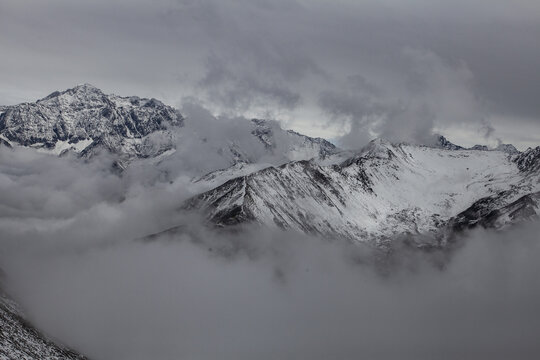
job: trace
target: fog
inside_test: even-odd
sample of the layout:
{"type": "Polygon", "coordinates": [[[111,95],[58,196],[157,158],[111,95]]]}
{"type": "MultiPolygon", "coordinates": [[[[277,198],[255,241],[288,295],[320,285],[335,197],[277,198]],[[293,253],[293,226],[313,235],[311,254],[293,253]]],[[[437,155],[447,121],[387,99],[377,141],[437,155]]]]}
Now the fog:
{"type": "Polygon", "coordinates": [[[47,334],[94,359],[346,359],[355,358],[378,359],[536,359],[540,355],[538,306],[540,299],[538,223],[531,223],[503,232],[480,230],[464,234],[452,251],[425,253],[398,245],[387,257],[368,246],[352,245],[336,239],[322,239],[289,232],[276,232],[248,226],[238,231],[216,231],[204,226],[196,216],[183,214],[177,208],[195,192],[188,177],[180,175],[166,181],[145,182],[144,170],[139,176],[120,175],[109,171],[112,159],[102,156],[83,164],[73,158],[56,158],[29,150],[0,148],[0,247],[0,266],[4,272],[3,287],[23,306],[30,321],[47,334]],[[178,225],[184,230],[148,237],[144,236],[178,225]]]}

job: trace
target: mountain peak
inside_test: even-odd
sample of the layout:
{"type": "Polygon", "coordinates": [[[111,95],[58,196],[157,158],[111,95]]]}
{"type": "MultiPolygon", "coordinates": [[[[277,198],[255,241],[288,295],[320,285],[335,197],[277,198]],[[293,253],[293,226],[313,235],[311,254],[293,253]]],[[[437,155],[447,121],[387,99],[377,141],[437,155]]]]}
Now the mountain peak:
{"type": "Polygon", "coordinates": [[[344,167],[346,167],[358,161],[363,161],[363,159],[367,158],[390,159],[394,154],[393,150],[396,146],[386,139],[382,138],[375,138],[362,148],[360,150],[356,155],[344,161],[341,165],[344,167]]]}
{"type": "Polygon", "coordinates": [[[502,143],[498,145],[494,150],[501,151],[505,152],[512,155],[519,154],[520,152],[511,144],[502,144],[502,143]]]}
{"type": "Polygon", "coordinates": [[[66,92],[74,93],[79,94],[95,94],[104,95],[103,91],[100,89],[88,83],[84,83],[76,86],[70,89],[66,90],[66,92]]]}
{"type": "Polygon", "coordinates": [[[86,91],[84,92],[93,91],[97,91],[101,92],[101,90],[93,85],[88,83],[81,83],[83,84],[79,84],[69,90],[80,91],[86,91]]]}
{"type": "Polygon", "coordinates": [[[25,146],[44,147],[54,153],[59,153],[67,148],[75,148],[79,154],[92,154],[89,149],[94,149],[101,145],[111,152],[131,157],[143,157],[150,156],[156,152],[160,153],[171,148],[172,143],[165,146],[157,145],[157,150],[145,142],[150,134],[158,131],[166,134],[168,124],[182,127],[183,119],[177,110],[154,99],[144,99],[136,97],[125,97],[104,94],[101,90],[90,84],[84,83],[63,91],[56,91],[34,103],[27,103],[5,107],[0,126],[0,135],[14,143],[25,146]]]}
{"type": "Polygon", "coordinates": [[[42,102],[58,98],[64,95],[74,95],[78,97],[86,97],[90,94],[100,96],[106,95],[98,88],[92,85],[87,83],[83,83],[76,86],[63,91],[55,91],[50,94],[42,99],[38,100],[38,102],[42,102]]]}
{"type": "Polygon", "coordinates": [[[441,135],[435,135],[436,137],[435,147],[438,147],[443,149],[452,150],[460,150],[464,148],[462,146],[456,145],[448,140],[448,139],[441,135]]]}

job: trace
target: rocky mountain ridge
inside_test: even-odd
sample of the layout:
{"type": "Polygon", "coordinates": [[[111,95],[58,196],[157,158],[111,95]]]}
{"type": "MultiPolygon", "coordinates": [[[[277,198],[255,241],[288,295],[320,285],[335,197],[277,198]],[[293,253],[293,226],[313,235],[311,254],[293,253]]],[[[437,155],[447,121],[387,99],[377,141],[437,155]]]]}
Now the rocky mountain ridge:
{"type": "MultiPolygon", "coordinates": [[[[186,127],[186,120],[178,110],[155,99],[147,99],[134,96],[125,97],[114,95],[107,95],[97,88],[87,83],[61,92],[57,91],[33,103],[25,103],[17,105],[0,107],[0,145],[32,147],[41,152],[59,155],[71,152],[81,157],[90,158],[97,153],[105,151],[116,157],[121,167],[125,168],[129,162],[139,159],[162,159],[173,154],[184,140],[183,136],[200,138],[198,142],[207,143],[206,135],[197,131],[195,118],[186,127]]],[[[319,157],[324,158],[339,151],[332,143],[320,138],[313,138],[288,130],[283,130],[277,121],[254,119],[242,124],[262,146],[263,154],[282,156],[281,162],[319,157]]],[[[238,162],[249,163],[258,162],[258,157],[241,141],[221,139],[221,144],[208,144],[203,151],[217,152],[226,160],[229,166],[238,162]]],[[[190,149],[183,149],[184,153],[190,149]]]]}
{"type": "Polygon", "coordinates": [[[5,143],[32,147],[58,154],[70,150],[88,157],[100,149],[104,149],[114,154],[118,154],[128,158],[156,156],[171,148],[171,141],[163,141],[162,146],[154,147],[148,137],[158,134],[165,139],[168,137],[167,128],[171,126],[183,126],[183,118],[177,110],[155,99],[147,99],[134,96],[126,97],[105,94],[100,90],[86,83],[61,92],[57,91],[36,102],[3,107],[0,114],[0,137],[5,143]]]}
{"type": "Polygon", "coordinates": [[[330,237],[340,237],[353,241],[374,241],[380,244],[402,234],[436,237],[438,242],[445,242],[443,229],[460,229],[478,224],[494,227],[501,227],[524,218],[530,218],[539,213],[538,192],[540,188],[537,152],[534,148],[515,156],[503,151],[487,151],[469,150],[446,143],[444,148],[391,143],[377,138],[357,154],[340,163],[322,165],[314,161],[294,161],[278,167],[269,167],[228,180],[221,185],[190,200],[186,205],[186,209],[200,209],[210,223],[219,226],[228,226],[252,221],[268,227],[288,229],[330,237]],[[479,200],[483,207],[474,218],[469,210],[478,206],[479,200]]]}

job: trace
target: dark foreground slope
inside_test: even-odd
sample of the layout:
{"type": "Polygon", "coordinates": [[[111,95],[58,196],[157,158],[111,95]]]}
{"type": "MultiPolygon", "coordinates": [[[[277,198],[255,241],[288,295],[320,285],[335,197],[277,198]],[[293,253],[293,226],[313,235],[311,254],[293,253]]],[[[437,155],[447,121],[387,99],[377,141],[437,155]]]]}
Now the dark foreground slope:
{"type": "Polygon", "coordinates": [[[0,359],[3,360],[46,360],[86,360],[87,358],[67,348],[57,344],[46,337],[32,326],[26,319],[16,303],[10,299],[4,294],[0,294],[0,359]]]}

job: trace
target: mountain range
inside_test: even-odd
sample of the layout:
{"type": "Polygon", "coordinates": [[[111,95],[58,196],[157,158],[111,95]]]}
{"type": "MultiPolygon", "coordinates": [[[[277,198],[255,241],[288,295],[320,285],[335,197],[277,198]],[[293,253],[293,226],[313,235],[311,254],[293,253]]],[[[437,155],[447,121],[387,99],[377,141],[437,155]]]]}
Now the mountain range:
{"type": "MultiPolygon", "coordinates": [[[[186,120],[177,109],[163,104],[160,100],[142,98],[135,96],[124,97],[115,95],[106,95],[99,89],[87,83],[61,92],[57,91],[33,103],[25,103],[12,106],[0,106],[0,144],[10,147],[21,146],[34,148],[39,151],[61,156],[70,153],[83,158],[90,158],[103,151],[114,155],[122,170],[131,162],[146,159],[162,159],[173,153],[181,146],[186,137],[194,137],[199,139],[201,143],[207,143],[205,152],[217,152],[226,160],[226,164],[232,165],[238,162],[252,163],[258,160],[253,151],[249,151],[243,147],[241,141],[208,141],[208,134],[202,133],[194,126],[186,126],[186,120]]],[[[283,155],[283,161],[316,156],[324,157],[337,152],[337,148],[325,139],[308,137],[295,132],[282,130],[277,122],[258,119],[254,119],[248,124],[244,124],[259,143],[263,153],[283,155]]]]}
{"type": "MultiPolygon", "coordinates": [[[[0,107],[0,151],[12,151],[17,148],[28,148],[54,156],[71,156],[86,162],[102,153],[111,156],[120,175],[133,164],[143,164],[167,173],[167,162],[179,162],[189,169],[192,183],[200,186],[201,192],[178,205],[183,211],[200,213],[209,227],[236,228],[248,223],[274,229],[290,230],[354,243],[363,242],[384,249],[391,246],[394,240],[404,238],[419,248],[445,247],[459,232],[476,227],[501,229],[516,223],[538,217],[540,210],[540,147],[521,152],[508,143],[492,149],[480,144],[467,149],[451,142],[442,136],[435,136],[432,144],[424,145],[391,142],[377,138],[361,149],[344,151],[325,139],[309,137],[281,127],[277,121],[258,119],[228,119],[224,126],[217,117],[206,125],[155,99],[109,95],[90,85],[85,84],[60,92],[55,92],[35,102],[0,107]]],[[[30,325],[17,305],[5,295],[0,295],[0,359],[27,358],[80,359],[84,357],[50,340],[30,325]]],[[[178,227],[161,231],[176,231],[178,227]]]]}
{"type": "MultiPolygon", "coordinates": [[[[208,223],[220,227],[249,223],[256,223],[272,228],[290,229],[306,233],[382,244],[402,234],[422,239],[427,234],[432,244],[444,244],[452,232],[479,225],[500,228],[522,219],[536,216],[539,207],[540,147],[520,152],[511,144],[502,144],[491,150],[481,144],[467,149],[452,143],[442,136],[436,136],[432,145],[396,144],[377,138],[358,151],[344,151],[326,140],[306,136],[290,130],[283,130],[276,121],[255,119],[237,124],[244,132],[237,136],[219,134],[212,136],[197,128],[176,109],[154,99],[108,95],[87,83],[61,92],[56,91],[38,102],[0,107],[0,140],[9,147],[23,146],[57,155],[69,152],[88,159],[102,150],[116,156],[124,169],[130,162],[151,159],[162,161],[173,154],[185,143],[186,136],[198,138],[203,152],[214,153],[225,159],[223,168],[205,166],[202,175],[193,178],[193,182],[203,183],[205,191],[182,204],[184,210],[202,212],[208,223]]],[[[185,148],[178,156],[189,153],[185,148]]]]}
{"type": "Polygon", "coordinates": [[[530,149],[523,153],[512,154],[502,151],[486,151],[442,148],[404,144],[393,144],[377,138],[351,158],[323,165],[315,160],[293,161],[278,167],[271,166],[251,173],[232,178],[211,190],[195,197],[186,204],[186,209],[201,209],[209,222],[218,226],[226,226],[255,221],[268,227],[288,229],[329,237],[339,237],[354,241],[371,241],[385,243],[400,235],[425,236],[434,241],[433,245],[444,244],[448,239],[449,231],[482,225],[500,229],[511,223],[536,216],[540,198],[539,149],[530,149]]]}

